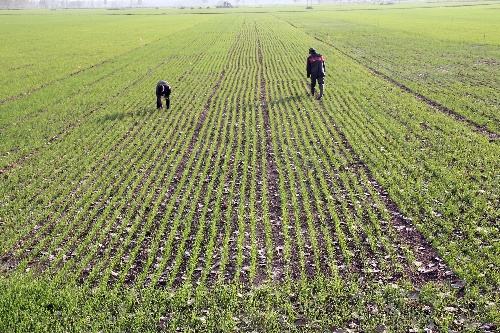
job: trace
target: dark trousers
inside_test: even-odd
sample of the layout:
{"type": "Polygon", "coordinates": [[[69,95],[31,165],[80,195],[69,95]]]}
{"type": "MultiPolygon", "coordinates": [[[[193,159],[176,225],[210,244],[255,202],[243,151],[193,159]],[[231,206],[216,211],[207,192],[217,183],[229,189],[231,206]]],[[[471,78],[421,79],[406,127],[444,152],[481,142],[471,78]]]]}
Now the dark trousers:
{"type": "MultiPolygon", "coordinates": [[[[161,101],[162,95],[157,95],[157,109],[162,108],[162,99],[161,101]]],[[[167,109],[171,108],[170,107],[170,101],[169,96],[165,96],[166,106],[167,109]]]]}
{"type": "Polygon", "coordinates": [[[323,85],[324,83],[324,76],[312,76],[311,74],[311,92],[315,93],[314,92],[316,84],[316,81],[319,85],[323,85]]]}

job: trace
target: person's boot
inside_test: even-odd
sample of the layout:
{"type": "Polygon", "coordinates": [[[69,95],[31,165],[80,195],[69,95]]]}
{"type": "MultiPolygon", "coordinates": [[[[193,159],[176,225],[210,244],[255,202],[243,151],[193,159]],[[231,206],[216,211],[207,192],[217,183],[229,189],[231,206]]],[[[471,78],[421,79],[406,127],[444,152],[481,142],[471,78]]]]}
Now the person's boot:
{"type": "Polygon", "coordinates": [[[314,96],[315,94],[315,88],[313,87],[311,87],[311,96],[314,96]]]}
{"type": "Polygon", "coordinates": [[[319,100],[322,99],[324,90],[324,86],[325,85],[321,84],[319,86],[320,93],[317,99],[319,100]]]}

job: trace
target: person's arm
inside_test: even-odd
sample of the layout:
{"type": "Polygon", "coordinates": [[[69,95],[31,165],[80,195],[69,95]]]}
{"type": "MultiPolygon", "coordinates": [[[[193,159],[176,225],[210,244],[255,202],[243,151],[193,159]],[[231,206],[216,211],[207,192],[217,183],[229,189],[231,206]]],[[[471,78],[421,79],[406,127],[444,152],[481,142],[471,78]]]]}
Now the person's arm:
{"type": "Polygon", "coordinates": [[[323,70],[326,75],[326,67],[324,59],[323,60],[322,62],[323,66],[323,70]]]}
{"type": "Polygon", "coordinates": [[[307,62],[306,67],[307,77],[309,78],[311,74],[311,64],[309,60],[309,58],[307,58],[307,62]]]}

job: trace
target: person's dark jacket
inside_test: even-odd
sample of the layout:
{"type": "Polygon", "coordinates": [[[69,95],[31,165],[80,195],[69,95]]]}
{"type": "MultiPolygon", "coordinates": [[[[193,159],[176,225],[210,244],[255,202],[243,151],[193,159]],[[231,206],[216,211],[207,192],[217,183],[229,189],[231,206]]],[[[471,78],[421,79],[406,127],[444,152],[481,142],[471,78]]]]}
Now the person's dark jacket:
{"type": "Polygon", "coordinates": [[[164,96],[167,98],[168,98],[171,92],[171,89],[169,85],[164,81],[161,81],[157,84],[156,89],[156,95],[159,96],[164,96]]]}
{"type": "Polygon", "coordinates": [[[324,77],[326,72],[325,61],[324,57],[320,54],[316,53],[312,53],[307,59],[307,68],[306,66],[307,73],[307,77],[313,76],[314,77],[324,77]]]}

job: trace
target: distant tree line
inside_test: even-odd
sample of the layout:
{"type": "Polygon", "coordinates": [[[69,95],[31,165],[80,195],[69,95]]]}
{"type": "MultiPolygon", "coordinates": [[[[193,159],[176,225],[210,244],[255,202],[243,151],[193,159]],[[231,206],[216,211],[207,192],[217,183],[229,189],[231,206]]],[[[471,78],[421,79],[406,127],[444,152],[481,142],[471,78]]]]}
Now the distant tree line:
{"type": "Polygon", "coordinates": [[[137,7],[143,5],[143,0],[0,0],[0,8],[5,9],[30,8],[91,8],[114,7],[137,7]]]}
{"type": "Polygon", "coordinates": [[[54,9],[59,8],[112,8],[135,7],[147,6],[151,7],[160,6],[173,6],[177,7],[182,6],[223,6],[224,2],[239,6],[267,5],[274,4],[298,4],[303,3],[308,6],[319,4],[332,3],[386,3],[399,2],[402,0],[0,0],[0,9],[40,8],[54,9]]]}

